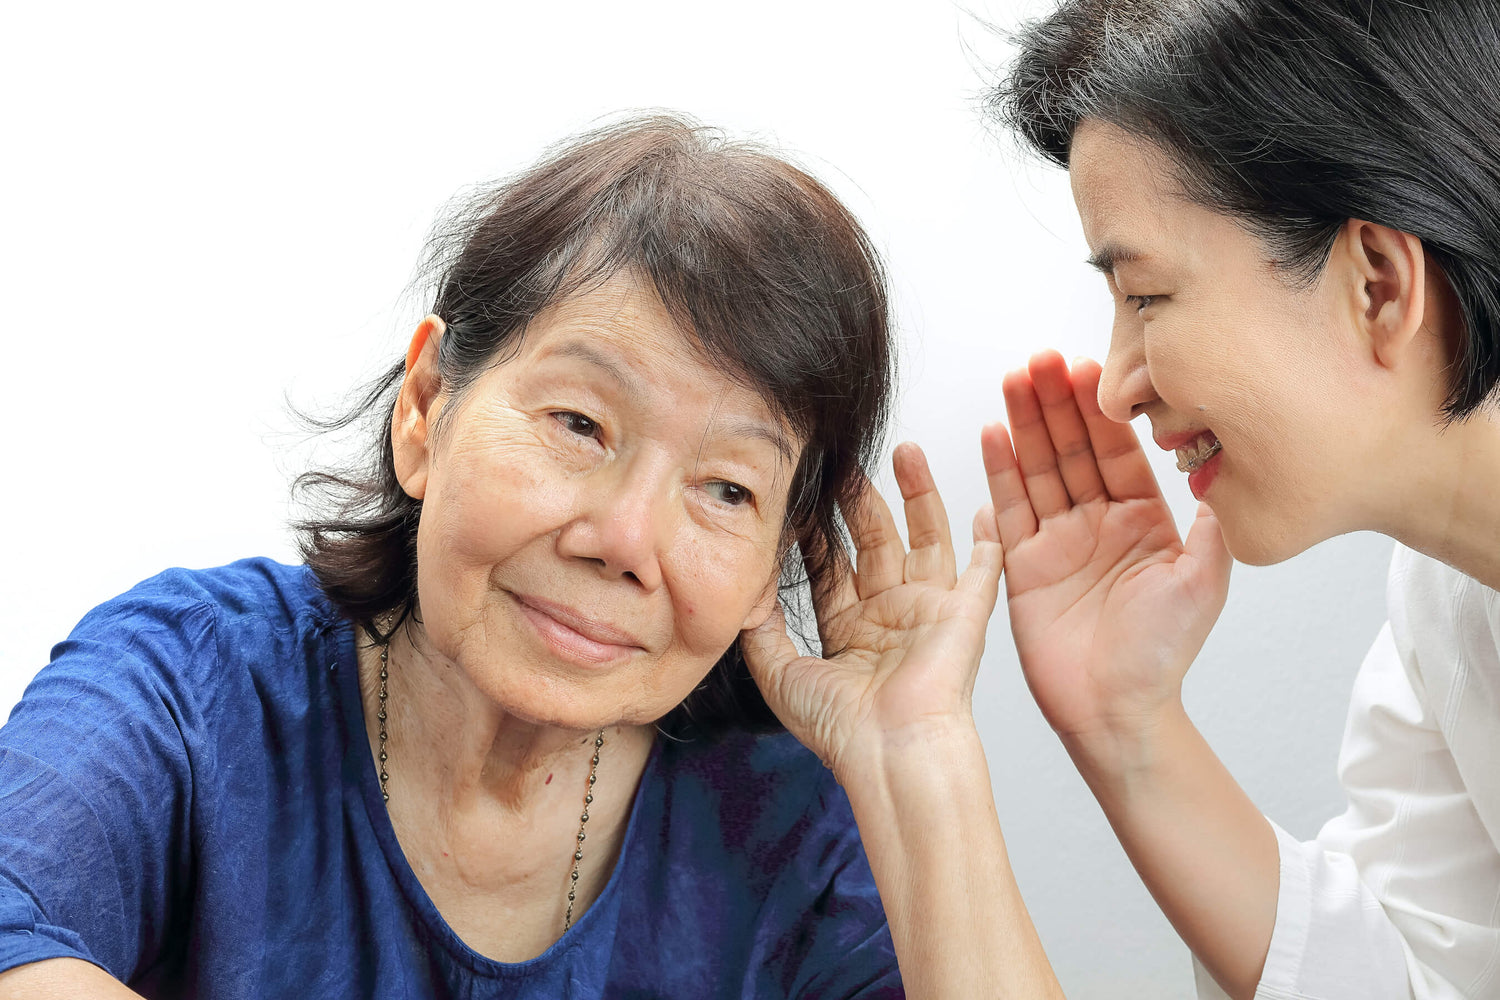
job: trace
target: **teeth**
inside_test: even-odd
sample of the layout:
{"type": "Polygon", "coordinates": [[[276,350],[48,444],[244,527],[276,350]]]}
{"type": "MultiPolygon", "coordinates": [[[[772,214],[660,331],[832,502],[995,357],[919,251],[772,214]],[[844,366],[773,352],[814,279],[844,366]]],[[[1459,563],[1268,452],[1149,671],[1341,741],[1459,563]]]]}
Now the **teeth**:
{"type": "Polygon", "coordinates": [[[1215,438],[1206,434],[1186,446],[1176,449],[1178,471],[1190,473],[1196,471],[1222,450],[1222,444],[1215,438]]]}

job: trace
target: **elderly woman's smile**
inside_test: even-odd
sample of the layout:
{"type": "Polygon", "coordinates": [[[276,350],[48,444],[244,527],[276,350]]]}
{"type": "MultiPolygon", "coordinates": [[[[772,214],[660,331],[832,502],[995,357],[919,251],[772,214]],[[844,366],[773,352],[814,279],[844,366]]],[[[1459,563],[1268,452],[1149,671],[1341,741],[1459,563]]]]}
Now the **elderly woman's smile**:
{"type": "Polygon", "coordinates": [[[537,634],[548,647],[562,657],[586,664],[606,664],[628,656],[637,649],[644,650],[644,645],[634,636],[604,621],[589,617],[576,609],[537,597],[510,592],[522,615],[535,629],[537,634]]]}
{"type": "Polygon", "coordinates": [[[413,343],[415,360],[392,425],[402,488],[424,502],[418,536],[419,590],[429,656],[453,665],[497,706],[528,721],[578,729],[655,720],[686,697],[744,628],[764,620],[775,597],[787,488],[793,469],[790,435],[759,396],[711,365],[656,298],[623,275],[560,302],[531,323],[516,349],[453,397],[434,387],[442,324],[430,319],[413,343]]]}

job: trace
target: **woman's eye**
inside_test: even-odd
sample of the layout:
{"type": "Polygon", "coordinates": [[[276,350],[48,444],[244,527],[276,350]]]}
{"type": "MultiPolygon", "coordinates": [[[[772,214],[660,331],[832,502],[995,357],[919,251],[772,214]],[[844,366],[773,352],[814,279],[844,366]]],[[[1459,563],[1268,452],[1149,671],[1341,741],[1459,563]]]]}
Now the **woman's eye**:
{"type": "Polygon", "coordinates": [[[1126,303],[1134,307],[1137,312],[1143,310],[1151,305],[1157,297],[1153,295],[1127,295],[1125,298],[1126,303]]]}
{"type": "Polygon", "coordinates": [[[734,483],[725,481],[713,481],[705,485],[705,489],[720,502],[730,506],[739,506],[749,503],[753,498],[751,491],[744,487],[734,483]]]}
{"type": "Polygon", "coordinates": [[[569,431],[579,436],[596,439],[600,436],[600,428],[598,423],[590,418],[579,413],[571,411],[561,411],[554,414],[555,418],[569,431]]]}

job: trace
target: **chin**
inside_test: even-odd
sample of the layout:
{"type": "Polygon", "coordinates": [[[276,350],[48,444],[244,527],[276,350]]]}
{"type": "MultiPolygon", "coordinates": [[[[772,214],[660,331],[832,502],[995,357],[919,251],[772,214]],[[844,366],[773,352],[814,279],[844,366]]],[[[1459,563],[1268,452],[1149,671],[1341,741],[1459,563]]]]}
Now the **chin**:
{"type": "Polygon", "coordinates": [[[611,726],[622,720],[591,711],[581,706],[548,704],[508,703],[500,702],[500,706],[508,716],[534,726],[583,732],[611,726]]]}
{"type": "Polygon", "coordinates": [[[1245,523],[1245,518],[1234,518],[1216,510],[1222,529],[1226,547],[1237,563],[1253,566],[1268,566],[1280,563],[1302,553],[1330,535],[1309,532],[1305,523],[1282,524],[1262,519],[1255,523],[1245,523]]]}
{"type": "Polygon", "coordinates": [[[518,691],[514,685],[502,690],[485,692],[507,715],[532,725],[582,732],[589,732],[618,725],[637,726],[651,723],[674,707],[676,703],[666,704],[623,704],[618,698],[598,692],[581,691],[566,684],[559,684],[545,677],[533,678],[518,691]]]}

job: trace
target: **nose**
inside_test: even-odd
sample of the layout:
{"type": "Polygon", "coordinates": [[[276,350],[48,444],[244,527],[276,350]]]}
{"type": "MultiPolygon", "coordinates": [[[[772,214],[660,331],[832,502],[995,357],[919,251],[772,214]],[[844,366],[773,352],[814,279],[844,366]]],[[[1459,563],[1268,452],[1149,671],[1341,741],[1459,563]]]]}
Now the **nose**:
{"type": "Polygon", "coordinates": [[[662,583],[661,556],[673,530],[671,499],[675,491],[663,470],[643,462],[634,467],[617,467],[616,473],[591,477],[582,486],[576,516],[565,525],[557,541],[561,555],[590,562],[604,577],[632,581],[648,591],[656,590],[662,583]]]}
{"type": "Polygon", "coordinates": [[[1117,315],[1111,337],[1110,348],[1103,367],[1098,390],[1098,400],[1102,413],[1116,422],[1127,422],[1157,398],[1148,367],[1141,321],[1133,315],[1117,315]]]}

